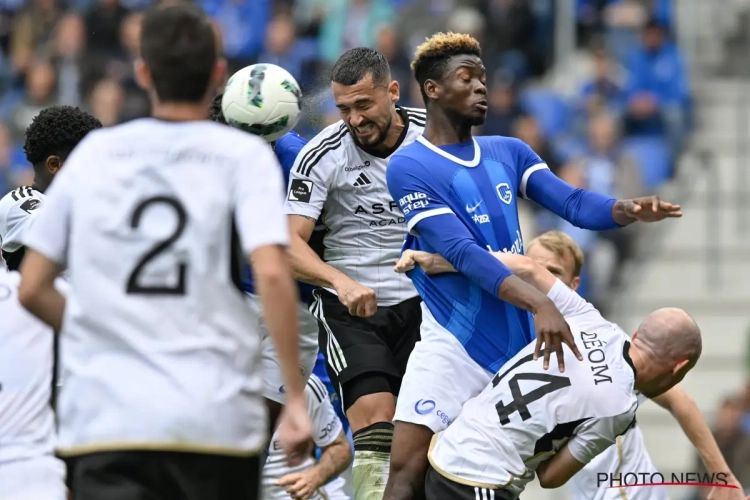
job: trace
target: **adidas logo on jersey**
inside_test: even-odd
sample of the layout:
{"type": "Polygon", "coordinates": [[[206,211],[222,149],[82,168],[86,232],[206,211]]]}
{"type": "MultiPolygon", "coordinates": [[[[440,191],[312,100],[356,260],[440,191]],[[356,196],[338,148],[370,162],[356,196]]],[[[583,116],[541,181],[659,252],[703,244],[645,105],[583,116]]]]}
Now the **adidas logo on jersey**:
{"type": "Polygon", "coordinates": [[[357,178],[353,185],[356,187],[361,187],[372,184],[371,183],[371,182],[367,176],[363,173],[361,173],[357,178]]]}

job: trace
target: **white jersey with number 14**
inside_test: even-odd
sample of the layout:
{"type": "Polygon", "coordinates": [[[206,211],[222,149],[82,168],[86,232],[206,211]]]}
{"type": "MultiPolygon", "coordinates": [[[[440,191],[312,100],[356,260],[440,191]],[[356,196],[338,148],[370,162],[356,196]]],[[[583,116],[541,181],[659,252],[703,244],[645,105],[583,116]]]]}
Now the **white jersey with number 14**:
{"type": "Polygon", "coordinates": [[[435,438],[429,459],[436,471],[455,481],[483,488],[504,488],[517,497],[533,478],[536,467],[566,444],[576,460],[585,464],[614,443],[634,422],[638,401],[633,387],[635,374],[628,353],[630,343],[617,327],[604,319],[596,309],[558,280],[549,295],[568,322],[584,359],[579,362],[569,349],[565,348],[565,372],[560,373],[553,354],[548,370],[543,370],[543,358],[533,361],[534,341],[505,364],[481,394],[466,403],[455,422],[435,438]]]}

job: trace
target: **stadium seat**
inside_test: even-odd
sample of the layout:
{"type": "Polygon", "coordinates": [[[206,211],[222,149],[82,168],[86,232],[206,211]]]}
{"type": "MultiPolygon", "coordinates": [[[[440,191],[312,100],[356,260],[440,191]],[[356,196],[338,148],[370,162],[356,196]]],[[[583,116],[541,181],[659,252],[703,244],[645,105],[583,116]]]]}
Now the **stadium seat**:
{"type": "Polygon", "coordinates": [[[545,89],[531,89],[522,93],[520,97],[520,103],[523,109],[533,116],[538,120],[542,132],[546,138],[551,138],[566,131],[571,124],[571,119],[573,113],[568,104],[560,95],[553,91],[545,89]]]}
{"type": "Polygon", "coordinates": [[[623,140],[623,148],[624,152],[632,156],[639,164],[644,187],[651,191],[658,189],[672,176],[673,164],[672,155],[666,140],[660,137],[634,137],[623,140]]]}

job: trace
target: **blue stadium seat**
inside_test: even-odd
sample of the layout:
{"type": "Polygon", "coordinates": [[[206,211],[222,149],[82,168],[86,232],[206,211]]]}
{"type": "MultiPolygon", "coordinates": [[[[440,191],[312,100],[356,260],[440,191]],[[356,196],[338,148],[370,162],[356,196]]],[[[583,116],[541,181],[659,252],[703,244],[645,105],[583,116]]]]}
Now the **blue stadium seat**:
{"type": "Polygon", "coordinates": [[[547,138],[552,138],[559,134],[567,131],[571,125],[573,116],[573,112],[567,102],[556,92],[545,89],[530,89],[523,92],[520,97],[520,104],[524,110],[535,117],[539,123],[543,135],[547,138]]]}
{"type": "Polygon", "coordinates": [[[623,141],[623,146],[624,152],[632,156],[634,160],[638,162],[644,187],[651,191],[655,190],[661,187],[665,182],[671,178],[673,169],[673,158],[668,144],[665,139],[658,137],[650,137],[638,137],[628,138],[623,141]]]}

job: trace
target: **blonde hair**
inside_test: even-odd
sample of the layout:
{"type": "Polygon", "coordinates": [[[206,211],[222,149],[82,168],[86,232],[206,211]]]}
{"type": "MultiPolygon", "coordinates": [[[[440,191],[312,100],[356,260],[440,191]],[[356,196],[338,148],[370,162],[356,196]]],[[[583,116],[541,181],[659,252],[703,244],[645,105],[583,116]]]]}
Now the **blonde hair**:
{"type": "Polygon", "coordinates": [[[534,238],[529,244],[529,250],[533,245],[538,244],[544,248],[552,252],[560,258],[565,258],[569,254],[573,259],[574,266],[573,271],[573,277],[579,277],[584,263],[584,256],[583,252],[576,242],[571,237],[565,233],[560,231],[548,231],[534,238]]]}

